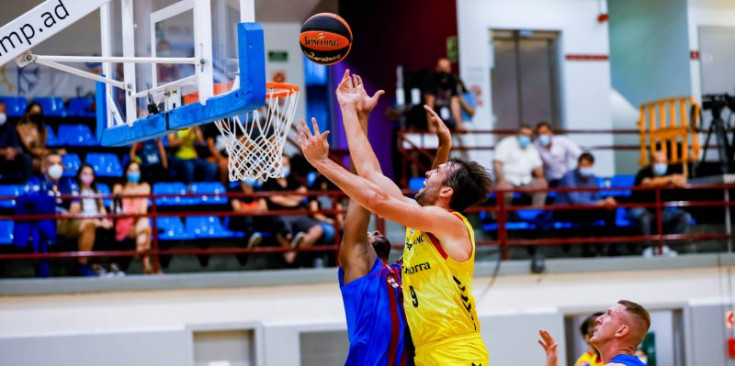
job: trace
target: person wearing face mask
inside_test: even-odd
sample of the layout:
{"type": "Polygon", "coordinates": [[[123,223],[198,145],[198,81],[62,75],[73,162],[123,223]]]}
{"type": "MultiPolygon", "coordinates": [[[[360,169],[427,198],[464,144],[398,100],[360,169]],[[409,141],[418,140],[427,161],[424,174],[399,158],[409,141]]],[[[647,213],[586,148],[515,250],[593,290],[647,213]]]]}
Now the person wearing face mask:
{"type": "Polygon", "coordinates": [[[570,169],[570,165],[576,163],[583,150],[567,137],[554,135],[549,123],[544,121],[536,125],[536,133],[537,137],[535,144],[539,152],[544,168],[545,177],[548,182],[550,187],[556,187],[561,179],[570,169]]]}
{"type": "MultiPolygon", "coordinates": [[[[451,73],[451,62],[446,58],[441,58],[437,60],[435,72],[430,74],[425,81],[423,88],[423,94],[426,104],[440,116],[450,130],[458,130],[462,131],[466,130],[461,114],[461,109],[458,85],[457,80],[451,73]]],[[[428,123],[428,131],[434,133],[435,131],[435,125],[428,123]]],[[[432,115],[427,110],[426,115],[426,121],[431,121],[432,115]]]]}
{"type": "MultiPolygon", "coordinates": [[[[148,214],[148,199],[143,197],[125,197],[132,195],[148,195],[152,192],[149,184],[141,180],[141,165],[135,161],[130,161],[125,168],[121,183],[116,184],[113,188],[113,194],[122,196],[118,201],[116,198],[115,207],[115,214],[148,214]]],[[[151,235],[152,231],[149,222],[149,217],[144,216],[134,218],[130,217],[117,219],[115,226],[115,238],[118,242],[128,239],[135,239],[136,251],[140,253],[150,250],[151,246],[151,235]]],[[[140,258],[142,265],[144,274],[152,274],[156,273],[151,263],[150,256],[143,254],[140,258]]]]}
{"type": "MultiPolygon", "coordinates": [[[[41,172],[41,167],[44,156],[48,154],[49,150],[46,145],[48,132],[43,117],[43,111],[41,105],[35,102],[31,102],[27,107],[23,116],[16,126],[16,130],[19,137],[24,152],[32,156],[33,172],[41,172]]],[[[62,148],[56,151],[61,155],[67,153],[62,148]]]]}
{"type": "MultiPolygon", "coordinates": [[[[176,80],[180,78],[179,65],[175,64],[167,63],[158,63],[156,67],[158,82],[161,83],[171,82],[176,80]]],[[[172,50],[171,44],[166,40],[161,40],[157,45],[156,49],[156,53],[158,57],[164,58],[169,57],[174,57],[172,50]]]]}
{"type": "MultiPolygon", "coordinates": [[[[311,247],[318,241],[323,234],[323,230],[319,222],[307,215],[282,215],[273,217],[276,223],[276,239],[281,246],[286,248],[311,247]]],[[[283,154],[282,162],[284,178],[271,178],[263,184],[263,191],[272,192],[283,192],[278,195],[269,196],[266,201],[269,210],[296,210],[305,209],[304,201],[307,190],[305,186],[297,181],[290,173],[291,169],[290,158],[283,154]]],[[[284,259],[287,264],[294,264],[297,252],[284,252],[284,259]]]]}
{"type": "MultiPolygon", "coordinates": [[[[687,184],[687,179],[682,173],[682,168],[680,164],[669,166],[667,156],[663,152],[657,151],[653,156],[651,165],[643,168],[637,173],[635,180],[635,186],[651,188],[660,187],[666,187],[685,188],[687,184]]],[[[688,230],[692,217],[688,212],[680,208],[668,207],[661,210],[663,230],[662,234],[683,234],[688,230]]],[[[656,211],[654,207],[649,208],[638,207],[629,209],[628,218],[636,224],[641,235],[649,236],[654,232],[656,223],[656,211]]],[[[631,201],[639,203],[655,203],[655,190],[634,190],[631,201]]],[[[647,257],[659,254],[657,250],[653,250],[648,242],[642,254],[647,257]]],[[[661,254],[674,256],[678,253],[664,244],[661,254]]],[[[668,201],[670,193],[664,190],[661,196],[662,201],[668,201]]]]}
{"type": "MultiPolygon", "coordinates": [[[[273,227],[273,217],[267,216],[250,216],[251,213],[264,212],[268,210],[265,198],[261,197],[231,197],[230,202],[233,212],[238,213],[245,213],[248,215],[240,216],[231,216],[228,223],[228,230],[246,233],[246,248],[255,248],[261,244],[263,237],[259,230],[273,227]]],[[[231,193],[252,194],[260,190],[262,183],[254,179],[239,180],[239,184],[228,191],[231,193]]],[[[246,265],[248,257],[248,254],[240,254],[237,257],[241,265],[246,265]]]]}
{"type": "MultiPolygon", "coordinates": [[[[24,191],[16,200],[15,214],[19,215],[30,214],[54,214],[60,216],[65,215],[69,210],[68,200],[62,200],[58,196],[72,193],[71,187],[60,180],[64,170],[61,159],[61,155],[55,150],[51,150],[43,159],[41,168],[42,174],[30,178],[26,183],[24,191]]],[[[14,230],[14,244],[19,247],[27,247],[30,242],[34,252],[46,253],[49,242],[57,237],[57,220],[21,221],[15,221],[14,230]]],[[[36,277],[47,277],[50,273],[50,268],[47,260],[39,260],[36,264],[36,277]]],[[[86,267],[93,276],[95,274],[86,267]]]]}
{"type": "MultiPolygon", "coordinates": [[[[87,164],[82,164],[79,169],[76,178],[79,189],[77,193],[79,198],[70,201],[68,215],[77,215],[88,216],[106,214],[106,209],[101,198],[97,198],[89,197],[100,194],[96,182],[93,168],[87,164]]],[[[108,230],[112,229],[112,222],[106,218],[83,218],[63,219],[57,221],[57,235],[67,239],[77,239],[78,250],[82,252],[88,252],[92,251],[94,247],[98,229],[103,229],[108,230]]],[[[88,267],[88,262],[89,258],[83,257],[78,258],[80,275],[102,274],[101,270],[93,271],[88,267]]]]}
{"type": "MultiPolygon", "coordinates": [[[[517,135],[506,137],[495,146],[495,155],[493,163],[494,172],[496,177],[496,187],[500,189],[521,188],[547,188],[548,184],[544,177],[543,165],[537,149],[531,143],[532,128],[524,124],[519,127],[517,135]]],[[[547,192],[533,192],[531,196],[533,205],[544,205],[546,198],[547,192]]],[[[513,193],[505,193],[506,205],[511,205],[513,193]]]]}
{"type": "MultiPolygon", "coordinates": [[[[613,226],[617,201],[612,197],[601,198],[599,191],[564,191],[558,193],[554,204],[567,205],[587,205],[599,207],[599,209],[569,210],[554,210],[554,221],[580,223],[579,237],[602,236],[605,232],[597,232],[613,226]],[[606,223],[603,227],[595,226],[596,222],[602,220],[606,223]]],[[[578,159],[577,168],[566,173],[559,182],[559,188],[598,188],[597,179],[593,172],[594,158],[592,154],[585,152],[578,159]]],[[[597,254],[591,244],[582,244],[582,251],[584,256],[593,256],[597,254]]]]}
{"type": "Polygon", "coordinates": [[[0,174],[3,181],[19,183],[24,183],[31,177],[32,171],[32,159],[30,154],[24,153],[18,134],[15,127],[7,121],[6,108],[5,104],[0,101],[0,174]]]}

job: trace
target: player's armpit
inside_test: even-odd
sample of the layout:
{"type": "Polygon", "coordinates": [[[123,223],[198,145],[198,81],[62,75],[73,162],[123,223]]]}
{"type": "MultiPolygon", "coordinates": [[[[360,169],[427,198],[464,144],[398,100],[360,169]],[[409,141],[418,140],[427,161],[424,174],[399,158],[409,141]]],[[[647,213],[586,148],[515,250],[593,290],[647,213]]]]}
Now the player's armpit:
{"type": "Polygon", "coordinates": [[[377,196],[372,199],[367,208],[376,214],[405,226],[433,234],[439,240],[444,251],[453,259],[460,262],[470,259],[472,252],[472,246],[467,228],[463,221],[447,210],[437,206],[422,207],[415,203],[412,205],[388,196],[377,196]]]}

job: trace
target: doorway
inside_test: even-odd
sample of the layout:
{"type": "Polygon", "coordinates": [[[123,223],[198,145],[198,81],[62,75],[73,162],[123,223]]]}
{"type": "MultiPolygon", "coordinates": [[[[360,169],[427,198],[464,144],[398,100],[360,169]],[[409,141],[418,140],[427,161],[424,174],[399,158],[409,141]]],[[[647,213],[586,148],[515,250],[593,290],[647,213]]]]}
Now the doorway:
{"type": "Polygon", "coordinates": [[[521,123],[533,125],[541,121],[547,121],[555,128],[560,126],[561,121],[559,83],[559,59],[558,42],[560,33],[553,31],[507,30],[491,30],[490,34],[493,63],[491,67],[491,83],[493,112],[495,117],[495,129],[516,129],[521,123]]]}

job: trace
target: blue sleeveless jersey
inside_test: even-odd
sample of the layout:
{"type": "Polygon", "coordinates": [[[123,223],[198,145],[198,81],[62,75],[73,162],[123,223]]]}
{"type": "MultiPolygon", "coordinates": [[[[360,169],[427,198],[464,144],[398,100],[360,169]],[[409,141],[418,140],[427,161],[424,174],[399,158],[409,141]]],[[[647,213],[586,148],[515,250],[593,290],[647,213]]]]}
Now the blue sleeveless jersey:
{"type": "Polygon", "coordinates": [[[406,350],[404,340],[410,339],[410,335],[404,334],[408,330],[402,306],[401,274],[402,266],[398,265],[388,265],[378,258],[368,274],[345,285],[343,281],[344,275],[342,268],[339,268],[339,281],[344,303],[350,347],[345,365],[358,365],[363,366],[382,365],[413,365],[412,353],[406,350]]]}
{"type": "Polygon", "coordinates": [[[646,366],[638,357],[630,355],[620,354],[613,358],[610,362],[611,363],[617,363],[628,366],[646,366]]]}

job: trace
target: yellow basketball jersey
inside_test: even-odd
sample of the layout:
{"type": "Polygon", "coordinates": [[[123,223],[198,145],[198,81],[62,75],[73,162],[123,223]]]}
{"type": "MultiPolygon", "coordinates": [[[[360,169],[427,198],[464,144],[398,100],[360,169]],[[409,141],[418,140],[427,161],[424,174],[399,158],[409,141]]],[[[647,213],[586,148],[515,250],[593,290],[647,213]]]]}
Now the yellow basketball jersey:
{"type": "Polygon", "coordinates": [[[598,359],[596,354],[588,352],[586,352],[580,356],[577,360],[574,365],[577,366],[603,366],[603,365],[602,361],[598,359]]]}
{"type": "Polygon", "coordinates": [[[466,262],[457,262],[446,254],[437,239],[431,234],[406,227],[406,238],[403,256],[403,273],[402,280],[404,299],[404,307],[413,342],[417,349],[424,345],[434,342],[471,334],[479,334],[480,326],[475,307],[475,302],[472,292],[472,278],[474,270],[475,248],[474,231],[471,225],[464,216],[456,212],[451,212],[464,222],[470,235],[472,246],[472,255],[466,262]]]}

